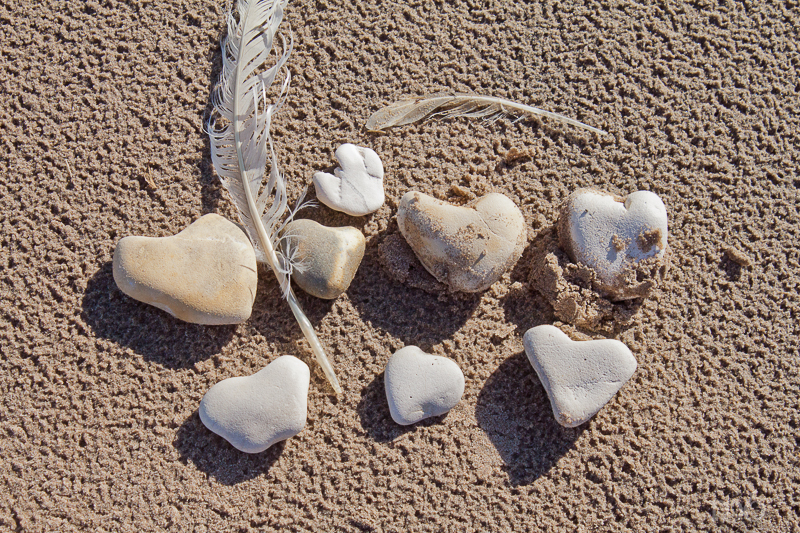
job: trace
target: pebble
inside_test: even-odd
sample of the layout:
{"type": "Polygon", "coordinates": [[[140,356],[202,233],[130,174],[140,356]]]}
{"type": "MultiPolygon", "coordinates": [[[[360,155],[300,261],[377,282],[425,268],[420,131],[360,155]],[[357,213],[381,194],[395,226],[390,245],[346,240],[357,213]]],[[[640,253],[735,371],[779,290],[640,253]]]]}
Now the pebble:
{"type": "Polygon", "coordinates": [[[426,418],[442,415],[454,407],[461,399],[465,386],[464,376],[458,365],[453,361],[445,357],[430,355],[415,346],[407,346],[395,352],[388,362],[385,371],[385,389],[391,415],[394,421],[401,425],[410,425],[426,418]]]}
{"type": "Polygon", "coordinates": [[[307,415],[307,397],[310,380],[310,372],[308,366],[296,357],[286,355],[276,359],[260,371],[250,376],[225,379],[212,387],[201,400],[199,411],[200,419],[208,429],[224,438],[240,451],[247,453],[260,453],[276,443],[298,434],[305,427],[307,415]]]}
{"type": "Polygon", "coordinates": [[[525,246],[527,233],[524,218],[518,207],[506,196],[496,193],[488,194],[464,206],[455,206],[416,191],[411,191],[402,196],[396,217],[400,231],[423,265],[438,281],[447,285],[454,291],[477,292],[487,289],[518,261],[525,246]]]}
{"type": "Polygon", "coordinates": [[[609,339],[582,341],[573,341],[559,329],[550,325],[541,325],[528,330],[523,337],[524,348],[529,360],[539,377],[549,397],[553,412],[558,423],[566,427],[575,427],[586,422],[606,404],[632,376],[638,365],[631,351],[620,341],[609,339]]]}
{"type": "Polygon", "coordinates": [[[309,219],[298,219],[289,223],[284,230],[283,236],[291,236],[290,241],[296,252],[296,257],[302,266],[294,270],[292,277],[297,285],[311,295],[325,299],[334,299],[346,291],[353,279],[364,255],[366,242],[364,235],[357,229],[351,226],[334,228],[327,227],[309,219]]]}
{"type": "Polygon", "coordinates": [[[624,198],[594,189],[579,189],[572,193],[562,207],[558,227],[560,244],[574,262],[584,264],[595,272],[599,291],[613,300],[622,300],[647,296],[663,276],[666,270],[667,234],[667,212],[663,201],[654,193],[647,191],[637,191],[624,198]]]}
{"type": "Polygon", "coordinates": [[[378,155],[373,150],[347,143],[340,146],[335,152],[335,156],[339,163],[339,167],[334,170],[334,175],[322,172],[315,173],[313,177],[317,198],[324,204],[334,210],[343,212],[352,216],[360,216],[369,214],[379,209],[384,203],[385,199],[383,183],[384,171],[382,163],[378,155]]]}
{"type": "Polygon", "coordinates": [[[135,299],[159,308],[184,321],[199,324],[213,325],[242,323],[250,317],[257,286],[256,256],[250,241],[244,232],[235,224],[216,214],[207,214],[174,236],[158,238],[131,236],[121,239],[115,249],[113,259],[113,273],[115,282],[122,292],[135,299]]]}

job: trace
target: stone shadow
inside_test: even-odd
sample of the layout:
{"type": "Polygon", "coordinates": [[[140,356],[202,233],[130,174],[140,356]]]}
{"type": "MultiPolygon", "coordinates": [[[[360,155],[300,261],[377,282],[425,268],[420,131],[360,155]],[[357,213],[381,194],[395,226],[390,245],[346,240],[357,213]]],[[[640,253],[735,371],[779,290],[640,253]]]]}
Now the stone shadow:
{"type": "Polygon", "coordinates": [[[370,246],[366,251],[363,261],[348,291],[351,302],[357,308],[362,319],[400,339],[403,343],[416,345],[424,350],[452,336],[473,314],[481,299],[481,293],[472,294],[452,293],[443,290],[436,292],[415,288],[396,280],[387,273],[381,261],[381,252],[378,246],[370,246]]]}
{"type": "Polygon", "coordinates": [[[448,413],[438,416],[429,418],[408,426],[399,425],[392,419],[385,393],[385,386],[384,375],[380,374],[366,387],[362,390],[362,394],[357,409],[362,427],[367,434],[377,442],[390,442],[405,434],[415,430],[419,427],[426,427],[441,424],[446,417],[448,413]]]}
{"type": "Polygon", "coordinates": [[[197,410],[180,426],[173,444],[180,454],[182,463],[191,462],[200,470],[213,477],[223,484],[230,486],[252,479],[268,472],[272,466],[280,457],[285,446],[285,441],[278,442],[263,452],[255,454],[244,453],[236,449],[228,442],[205,427],[199,417],[197,410]]]}
{"type": "Polygon", "coordinates": [[[554,418],[547,395],[524,352],[520,352],[505,360],[487,380],[478,397],[476,405],[476,416],[479,427],[485,432],[505,463],[504,469],[509,477],[509,482],[511,486],[527,485],[544,475],[572,448],[585,427],[567,428],[560,426],[554,418]]]}
{"type": "Polygon", "coordinates": [[[82,317],[96,335],[132,349],[136,353],[165,367],[172,368],[186,368],[219,352],[233,337],[237,326],[205,326],[184,322],[152,306],[132,299],[119,290],[113,278],[112,263],[107,261],[88,282],[82,301],[82,317]]]}

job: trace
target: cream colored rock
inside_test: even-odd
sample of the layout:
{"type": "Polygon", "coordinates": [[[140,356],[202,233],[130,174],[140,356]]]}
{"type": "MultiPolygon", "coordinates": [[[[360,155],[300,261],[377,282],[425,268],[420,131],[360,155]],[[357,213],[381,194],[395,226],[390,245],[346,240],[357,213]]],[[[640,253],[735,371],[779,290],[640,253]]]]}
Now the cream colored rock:
{"type": "Polygon", "coordinates": [[[541,325],[528,330],[523,337],[523,344],[529,360],[540,379],[548,395],[556,419],[562,426],[575,427],[586,422],[606,404],[632,376],[638,365],[631,352],[622,342],[611,339],[584,341],[573,341],[559,329],[550,325],[541,325]]]}
{"type": "Polygon", "coordinates": [[[313,177],[317,196],[320,201],[332,209],[346,213],[352,216],[361,216],[374,212],[382,206],[385,200],[383,184],[384,171],[382,163],[379,157],[373,150],[347,143],[342,145],[337,149],[335,154],[340,166],[334,170],[334,175],[321,172],[315,173],[313,177]]]}
{"type": "Polygon", "coordinates": [[[398,209],[397,218],[399,229],[423,265],[437,280],[448,285],[453,291],[476,292],[487,289],[503,275],[521,256],[526,240],[526,228],[523,216],[518,207],[505,195],[494,193],[486,195],[465,206],[454,206],[413,190],[403,195],[398,209]]]}
{"type": "Polygon", "coordinates": [[[668,223],[666,207],[657,195],[648,191],[637,191],[623,198],[596,189],[578,189],[572,193],[562,207],[558,225],[559,240],[562,247],[574,262],[588,266],[596,275],[599,292],[613,300],[622,300],[647,296],[661,280],[666,272],[668,223]]]}
{"type": "Polygon", "coordinates": [[[292,249],[289,254],[302,265],[293,272],[292,277],[298,286],[311,295],[325,299],[334,299],[347,290],[355,275],[365,252],[365,238],[357,228],[349,227],[329,228],[311,220],[297,219],[287,224],[283,234],[292,249]]]}
{"type": "Polygon", "coordinates": [[[392,418],[398,424],[409,425],[430,417],[442,415],[450,410],[461,400],[465,387],[464,375],[458,365],[453,361],[445,357],[431,355],[414,346],[406,346],[391,356],[385,370],[385,390],[392,418]]]}
{"type": "Polygon", "coordinates": [[[193,323],[211,325],[243,323],[250,317],[257,286],[256,258],[253,248],[247,236],[238,226],[217,214],[207,214],[174,236],[159,238],[132,236],[121,239],[117,245],[113,258],[113,273],[115,281],[120,290],[132,298],[155,306],[182,320],[193,323]]]}
{"type": "Polygon", "coordinates": [[[310,380],[309,367],[299,359],[289,355],[279,357],[257,373],[246,377],[235,377],[223,380],[215,385],[204,395],[199,408],[199,416],[205,426],[231,443],[238,450],[248,453],[260,453],[276,443],[294,436],[305,427],[307,416],[307,397],[310,380]]]}

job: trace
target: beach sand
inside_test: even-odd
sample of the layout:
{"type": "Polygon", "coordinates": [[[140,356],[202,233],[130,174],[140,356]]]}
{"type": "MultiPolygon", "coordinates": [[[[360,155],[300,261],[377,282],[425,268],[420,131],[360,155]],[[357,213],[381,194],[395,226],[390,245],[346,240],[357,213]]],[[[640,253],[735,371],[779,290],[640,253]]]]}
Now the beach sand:
{"type": "Polygon", "coordinates": [[[241,326],[208,327],[186,324],[122,294],[112,280],[111,257],[117,241],[127,235],[168,236],[210,211],[236,220],[235,211],[212,168],[203,123],[219,72],[226,0],[22,0],[0,3],[0,229],[0,530],[7,531],[681,531],[800,531],[800,378],[798,369],[800,126],[800,13],[796,2],[488,2],[291,1],[285,14],[294,34],[291,92],[272,129],[293,201],[317,171],[333,169],[335,148],[346,141],[373,148],[384,162],[387,203],[373,215],[355,218],[320,207],[299,213],[331,226],[355,225],[367,236],[366,256],[348,292],[333,302],[298,294],[346,390],[337,399],[310,353],[271,273],[262,268],[253,316],[241,326]],[[561,322],[530,280],[532,255],[555,226],[561,202],[578,187],[596,187],[617,194],[650,189],[668,206],[672,260],[666,283],[637,307],[630,323],[609,334],[627,344],[639,362],[636,374],[591,421],[573,430],[554,422],[546,394],[524,354],[521,337],[532,326],[555,323],[576,339],[602,336],[561,322]],[[529,245],[515,268],[486,292],[467,296],[445,293],[418,265],[406,264],[405,279],[381,250],[398,250],[397,203],[411,189],[459,204],[489,192],[505,193],[520,206],[529,228],[529,245]],[[196,411],[204,392],[223,378],[252,374],[282,354],[300,356],[312,369],[307,426],[300,434],[257,455],[242,454],[202,425],[196,411]],[[548,120],[428,122],[371,135],[361,128],[372,112],[398,99],[440,91],[472,92],[507,98],[559,112],[610,132],[602,137],[548,120]],[[464,398],[448,415],[403,428],[392,422],[384,394],[383,369],[393,351],[410,344],[457,361],[467,378],[464,398]]]}

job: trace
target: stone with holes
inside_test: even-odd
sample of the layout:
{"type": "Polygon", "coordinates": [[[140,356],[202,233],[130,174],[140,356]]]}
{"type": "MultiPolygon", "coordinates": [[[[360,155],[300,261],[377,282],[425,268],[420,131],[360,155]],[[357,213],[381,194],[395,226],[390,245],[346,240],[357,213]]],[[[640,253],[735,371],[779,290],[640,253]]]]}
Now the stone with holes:
{"type": "Polygon", "coordinates": [[[665,205],[657,195],[648,191],[637,191],[624,198],[594,189],[579,189],[571,194],[562,207],[559,219],[558,230],[560,244],[574,262],[588,266],[595,274],[595,285],[599,292],[612,300],[622,300],[648,296],[664,277],[666,271],[667,251],[667,213],[665,205]]]}

